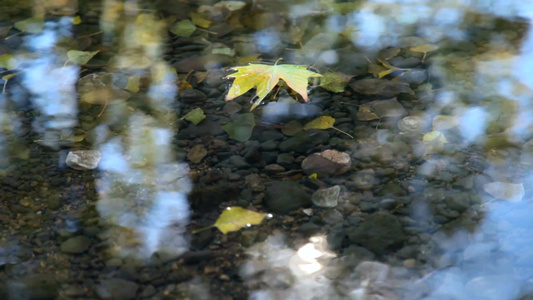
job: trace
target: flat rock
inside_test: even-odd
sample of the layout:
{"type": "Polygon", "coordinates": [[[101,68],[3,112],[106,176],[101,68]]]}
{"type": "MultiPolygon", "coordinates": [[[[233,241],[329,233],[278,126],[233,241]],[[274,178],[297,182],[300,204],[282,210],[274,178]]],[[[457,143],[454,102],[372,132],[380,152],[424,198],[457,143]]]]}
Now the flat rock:
{"type": "Polygon", "coordinates": [[[317,190],[312,196],[312,200],[313,204],[319,207],[336,207],[338,204],[339,197],[341,189],[342,188],[338,185],[337,185],[330,188],[322,189],[317,190]]]}
{"type": "Polygon", "coordinates": [[[374,101],[367,103],[361,105],[357,114],[357,119],[363,121],[367,121],[374,120],[382,118],[400,118],[407,115],[406,109],[398,102],[396,98],[392,98],[387,100],[380,100],[374,101]]]}
{"type": "Polygon", "coordinates": [[[356,81],[350,84],[351,88],[358,93],[365,95],[374,96],[390,97],[394,97],[402,93],[414,95],[414,93],[407,83],[399,82],[395,82],[387,80],[374,78],[369,78],[356,81]]]}
{"type": "Polygon", "coordinates": [[[99,163],[101,159],[101,152],[97,150],[77,150],[75,151],[70,151],[67,156],[66,160],[66,164],[70,167],[77,170],[91,170],[97,168],[99,163]]]}
{"type": "Polygon", "coordinates": [[[309,175],[316,173],[318,177],[325,178],[331,175],[339,175],[344,173],[348,171],[351,165],[351,159],[349,155],[345,153],[334,150],[326,150],[320,153],[313,154],[305,158],[301,165],[304,172],[309,175]]]}
{"type": "Polygon", "coordinates": [[[90,246],[92,241],[88,238],[84,236],[77,236],[71,238],[67,240],[61,244],[60,248],[63,253],[76,254],[82,253],[86,251],[90,246]]]}
{"type": "Polygon", "coordinates": [[[305,207],[309,207],[312,203],[310,194],[306,192],[306,190],[297,183],[292,181],[281,181],[270,186],[266,189],[265,202],[270,211],[281,214],[286,214],[293,210],[305,207]]]}

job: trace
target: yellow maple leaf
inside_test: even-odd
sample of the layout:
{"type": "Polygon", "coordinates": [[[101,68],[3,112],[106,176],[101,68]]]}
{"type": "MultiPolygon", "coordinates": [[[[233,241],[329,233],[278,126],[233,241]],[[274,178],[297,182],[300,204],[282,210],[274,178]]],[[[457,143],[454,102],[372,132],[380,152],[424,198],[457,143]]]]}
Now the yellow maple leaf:
{"type": "Polygon", "coordinates": [[[291,89],[300,94],[305,102],[309,101],[307,91],[308,81],[310,77],[323,77],[319,74],[308,70],[303,66],[286,64],[281,65],[250,64],[246,66],[231,68],[238,72],[229,75],[225,78],[235,78],[235,79],[225,99],[227,101],[231,100],[245,93],[253,88],[256,88],[256,94],[257,98],[254,102],[250,110],[252,110],[257,107],[273,88],[278,84],[281,78],[291,89]]]}
{"type": "Polygon", "coordinates": [[[193,233],[197,233],[204,230],[214,227],[217,227],[223,234],[227,234],[229,232],[238,230],[245,226],[256,225],[260,224],[263,220],[268,214],[264,213],[261,213],[234,206],[235,207],[228,207],[221,214],[217,220],[213,225],[206,227],[193,231],[193,233]]]}

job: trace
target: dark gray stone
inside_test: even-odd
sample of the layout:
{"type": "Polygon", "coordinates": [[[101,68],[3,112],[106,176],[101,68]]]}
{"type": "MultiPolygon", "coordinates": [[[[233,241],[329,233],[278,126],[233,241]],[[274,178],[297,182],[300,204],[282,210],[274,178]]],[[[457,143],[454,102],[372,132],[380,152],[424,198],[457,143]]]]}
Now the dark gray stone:
{"type": "Polygon", "coordinates": [[[305,207],[309,207],[311,204],[311,195],[304,190],[298,183],[291,181],[281,181],[269,186],[266,191],[265,200],[266,206],[274,213],[286,214],[295,209],[305,207]]]}
{"type": "Polygon", "coordinates": [[[282,166],[286,168],[289,167],[291,167],[294,163],[294,158],[291,154],[287,153],[282,153],[278,155],[276,162],[277,164],[282,166]]]}
{"type": "Polygon", "coordinates": [[[90,246],[92,241],[88,238],[84,236],[77,236],[71,238],[67,240],[61,244],[60,248],[63,253],[76,254],[82,253],[86,251],[90,246]]]}
{"type": "Polygon", "coordinates": [[[184,90],[179,93],[180,98],[183,102],[187,103],[204,102],[207,98],[206,94],[199,90],[193,89],[186,89],[188,90],[184,90]]]}
{"type": "Polygon", "coordinates": [[[269,140],[264,142],[260,145],[261,149],[267,151],[271,151],[276,149],[279,143],[273,140],[269,140]]]}
{"type": "Polygon", "coordinates": [[[414,69],[413,70],[409,70],[403,73],[398,77],[399,81],[411,84],[419,85],[425,82],[428,79],[427,70],[414,69]]]}
{"type": "Polygon", "coordinates": [[[237,168],[248,168],[249,166],[249,165],[244,159],[244,158],[238,155],[232,155],[228,160],[228,162],[232,165],[237,168]]]}
{"type": "Polygon", "coordinates": [[[197,125],[191,123],[188,127],[184,129],[179,131],[179,135],[180,135],[184,138],[192,138],[208,136],[213,136],[220,135],[224,133],[224,131],[219,121],[208,115],[202,122],[197,125]]]}
{"type": "Polygon", "coordinates": [[[341,186],[337,185],[330,188],[317,190],[312,196],[312,200],[314,204],[315,205],[319,207],[336,207],[338,204],[339,197],[341,189],[341,186]]]}
{"type": "Polygon", "coordinates": [[[324,144],[328,142],[330,137],[328,133],[322,130],[308,130],[300,133],[280,143],[279,148],[282,152],[291,152],[306,153],[321,144],[324,144]]]}
{"type": "Polygon", "coordinates": [[[351,242],[359,244],[379,255],[384,254],[385,252],[393,247],[402,245],[406,238],[400,223],[396,217],[386,212],[376,212],[366,218],[360,226],[347,228],[346,232],[351,242]]]}

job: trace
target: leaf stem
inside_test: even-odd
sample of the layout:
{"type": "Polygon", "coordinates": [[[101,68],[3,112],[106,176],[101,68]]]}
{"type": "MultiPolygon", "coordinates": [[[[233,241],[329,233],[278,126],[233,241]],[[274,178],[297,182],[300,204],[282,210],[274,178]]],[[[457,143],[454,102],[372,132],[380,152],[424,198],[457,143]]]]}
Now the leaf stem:
{"type": "Polygon", "coordinates": [[[336,130],[348,136],[353,139],[355,139],[354,136],[353,136],[346,132],[342,130],[332,126],[331,128],[336,130]]]}
{"type": "Polygon", "coordinates": [[[215,227],[214,225],[212,225],[198,229],[192,231],[192,234],[195,234],[206,230],[215,227]]]}

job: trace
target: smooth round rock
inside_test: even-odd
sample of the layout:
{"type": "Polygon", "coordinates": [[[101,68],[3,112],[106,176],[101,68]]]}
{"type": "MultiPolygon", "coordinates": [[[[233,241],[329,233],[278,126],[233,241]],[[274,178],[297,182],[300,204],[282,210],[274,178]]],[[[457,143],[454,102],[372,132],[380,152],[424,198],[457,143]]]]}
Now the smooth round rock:
{"type": "Polygon", "coordinates": [[[75,254],[79,254],[84,252],[89,248],[91,244],[91,240],[88,238],[84,236],[77,236],[71,238],[67,240],[61,244],[60,248],[63,253],[75,254]]]}
{"type": "Polygon", "coordinates": [[[286,214],[293,210],[300,208],[311,206],[311,197],[298,183],[291,181],[282,181],[274,184],[267,188],[265,196],[265,202],[270,211],[281,214],[286,214]]]}

